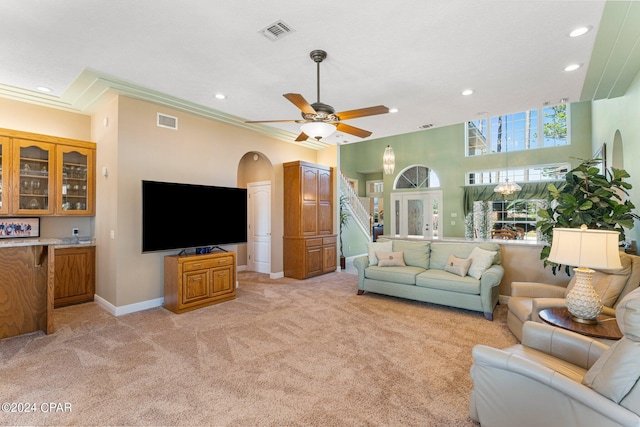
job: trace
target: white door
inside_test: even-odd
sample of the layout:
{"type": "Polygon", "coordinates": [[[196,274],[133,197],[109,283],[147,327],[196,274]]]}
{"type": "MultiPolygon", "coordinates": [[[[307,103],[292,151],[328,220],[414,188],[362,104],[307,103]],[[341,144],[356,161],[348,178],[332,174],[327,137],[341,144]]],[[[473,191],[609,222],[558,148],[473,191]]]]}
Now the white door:
{"type": "Polygon", "coordinates": [[[256,182],[254,183],[249,183],[247,192],[248,202],[248,233],[247,256],[248,269],[254,271],[262,273],[270,273],[271,267],[270,259],[271,237],[271,231],[270,227],[271,219],[271,182],[256,182]]]}
{"type": "Polygon", "coordinates": [[[437,239],[442,238],[439,225],[440,213],[442,210],[442,191],[437,191],[402,193],[391,193],[391,234],[399,237],[412,238],[437,239]]]}

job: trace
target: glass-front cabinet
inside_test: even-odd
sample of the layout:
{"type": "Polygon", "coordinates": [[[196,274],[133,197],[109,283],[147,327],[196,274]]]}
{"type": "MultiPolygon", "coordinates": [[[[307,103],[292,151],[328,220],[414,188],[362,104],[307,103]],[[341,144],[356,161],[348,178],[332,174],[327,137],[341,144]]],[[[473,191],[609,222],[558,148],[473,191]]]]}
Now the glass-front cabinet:
{"type": "Polygon", "coordinates": [[[95,178],[96,144],[91,142],[37,134],[6,129],[0,129],[0,216],[10,215],[27,216],[95,216],[95,178]]]}
{"type": "Polygon", "coordinates": [[[12,211],[17,214],[40,215],[54,214],[54,207],[51,201],[53,196],[54,182],[50,177],[53,169],[54,154],[54,145],[49,143],[26,140],[14,139],[13,150],[14,164],[13,177],[13,204],[12,211]]]}
{"type": "Polygon", "coordinates": [[[94,173],[90,173],[94,170],[94,150],[84,148],[59,145],[57,148],[57,204],[56,208],[58,212],[67,215],[88,215],[93,214],[94,210],[93,203],[94,173]]]}
{"type": "Polygon", "coordinates": [[[9,196],[10,192],[9,183],[9,170],[8,166],[11,159],[9,151],[10,143],[10,139],[5,137],[0,137],[0,214],[8,214],[9,212],[10,197],[9,196]]]}

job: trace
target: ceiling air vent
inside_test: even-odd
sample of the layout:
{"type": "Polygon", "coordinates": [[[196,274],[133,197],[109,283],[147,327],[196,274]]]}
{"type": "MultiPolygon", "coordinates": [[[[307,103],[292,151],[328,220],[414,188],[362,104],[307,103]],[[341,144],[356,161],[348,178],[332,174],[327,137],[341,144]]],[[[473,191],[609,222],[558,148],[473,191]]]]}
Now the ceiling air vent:
{"type": "Polygon", "coordinates": [[[295,30],[288,25],[283,22],[280,20],[266,27],[259,31],[259,32],[267,38],[272,41],[278,40],[295,31],[295,30]]]}
{"type": "Polygon", "coordinates": [[[177,130],[178,126],[178,119],[179,118],[160,113],[157,113],[157,126],[171,129],[176,130],[177,130]]]}

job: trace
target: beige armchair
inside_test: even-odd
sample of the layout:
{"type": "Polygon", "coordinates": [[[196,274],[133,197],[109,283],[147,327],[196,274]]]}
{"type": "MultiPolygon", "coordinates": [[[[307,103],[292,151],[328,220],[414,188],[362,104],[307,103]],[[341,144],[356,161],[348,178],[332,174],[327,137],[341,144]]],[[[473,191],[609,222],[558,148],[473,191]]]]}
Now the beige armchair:
{"type": "Polygon", "coordinates": [[[632,292],[622,300],[616,309],[616,318],[624,337],[610,347],[593,339],[552,326],[529,321],[524,324],[522,343],[501,350],[478,344],[472,350],[473,364],[470,372],[473,386],[470,398],[470,417],[484,427],[541,426],[640,426],[640,313],[640,289],[632,292]]]}
{"type": "MultiPolygon", "coordinates": [[[[507,325],[514,335],[521,341],[523,324],[527,321],[541,322],[538,313],[545,308],[562,307],[566,306],[565,296],[571,289],[575,281],[575,275],[566,287],[554,285],[530,282],[511,282],[511,294],[508,303],[507,325]]],[[[597,270],[593,277],[593,285],[600,296],[604,305],[603,313],[614,316],[616,304],[640,285],[640,257],[620,252],[620,258],[623,269],[617,270],[597,270]]]]}

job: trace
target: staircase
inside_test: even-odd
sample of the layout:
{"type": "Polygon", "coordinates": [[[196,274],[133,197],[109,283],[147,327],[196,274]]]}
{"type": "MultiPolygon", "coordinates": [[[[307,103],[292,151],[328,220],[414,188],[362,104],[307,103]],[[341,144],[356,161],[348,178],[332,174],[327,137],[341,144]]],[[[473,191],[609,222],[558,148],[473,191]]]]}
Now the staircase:
{"type": "Polygon", "coordinates": [[[340,176],[340,194],[345,196],[348,202],[347,207],[350,211],[351,215],[355,222],[361,230],[368,238],[369,242],[371,240],[373,221],[373,217],[364,206],[353,188],[344,174],[340,171],[339,178],[340,176]]]}

